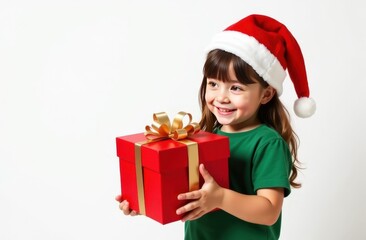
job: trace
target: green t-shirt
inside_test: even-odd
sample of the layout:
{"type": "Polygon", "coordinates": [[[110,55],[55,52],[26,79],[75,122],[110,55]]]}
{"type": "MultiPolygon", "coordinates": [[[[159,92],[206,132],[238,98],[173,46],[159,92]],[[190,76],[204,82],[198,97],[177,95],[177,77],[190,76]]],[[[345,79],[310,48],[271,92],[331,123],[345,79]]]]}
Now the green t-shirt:
{"type": "MultiPolygon", "coordinates": [[[[258,189],[269,188],[284,188],[285,196],[289,195],[291,190],[289,182],[289,176],[291,169],[292,160],[288,145],[278,133],[273,129],[265,125],[262,125],[250,131],[237,133],[226,133],[218,130],[217,134],[228,136],[230,143],[229,173],[230,183],[230,189],[248,195],[255,195],[258,189]]],[[[197,220],[189,221],[185,222],[185,239],[188,240],[251,240],[278,239],[280,234],[281,224],[281,215],[274,225],[268,226],[250,223],[235,217],[221,210],[217,210],[206,214],[197,220]]]]}

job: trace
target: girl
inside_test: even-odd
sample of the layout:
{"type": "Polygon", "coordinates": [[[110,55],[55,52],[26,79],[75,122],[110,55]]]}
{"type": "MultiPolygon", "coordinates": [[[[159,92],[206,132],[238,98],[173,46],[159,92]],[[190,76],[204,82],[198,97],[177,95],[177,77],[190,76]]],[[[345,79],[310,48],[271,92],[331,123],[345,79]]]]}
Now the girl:
{"type": "MultiPolygon", "coordinates": [[[[299,98],[295,103],[294,110],[299,117],[310,117],[315,112],[315,103],[309,96],[305,67],[301,51],[295,39],[285,26],[272,18],[261,15],[250,15],[229,27],[215,37],[207,49],[208,53],[203,70],[204,75],[200,90],[200,101],[202,112],[201,129],[229,137],[230,143],[229,175],[230,181],[230,189],[220,187],[201,163],[199,170],[205,182],[200,190],[180,194],[177,199],[190,200],[188,204],[178,209],[176,213],[182,215],[185,223],[185,239],[203,240],[222,239],[228,240],[239,239],[279,239],[281,224],[281,211],[284,198],[290,194],[291,186],[297,188],[302,186],[295,181],[299,163],[297,157],[297,138],[290,124],[289,115],[279,99],[287,69],[292,80],[299,98]]],[[[128,209],[128,203],[124,201],[119,205],[125,214],[136,215],[128,209]]]]}

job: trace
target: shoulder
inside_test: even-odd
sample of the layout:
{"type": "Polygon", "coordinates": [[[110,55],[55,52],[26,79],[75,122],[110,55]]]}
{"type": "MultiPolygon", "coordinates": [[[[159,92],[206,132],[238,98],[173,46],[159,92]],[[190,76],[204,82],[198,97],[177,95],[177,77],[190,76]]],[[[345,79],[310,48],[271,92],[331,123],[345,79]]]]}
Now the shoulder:
{"type": "Polygon", "coordinates": [[[255,135],[254,138],[257,142],[257,150],[258,150],[265,147],[276,148],[282,148],[286,150],[288,150],[288,144],[276,130],[266,125],[260,125],[262,126],[258,127],[255,135]]]}
{"type": "Polygon", "coordinates": [[[253,130],[253,137],[255,137],[262,140],[279,140],[283,139],[279,133],[274,129],[264,124],[253,130]]]}
{"type": "Polygon", "coordinates": [[[263,134],[276,136],[280,136],[278,132],[276,130],[269,126],[264,124],[261,125],[255,129],[259,133],[263,134]]]}

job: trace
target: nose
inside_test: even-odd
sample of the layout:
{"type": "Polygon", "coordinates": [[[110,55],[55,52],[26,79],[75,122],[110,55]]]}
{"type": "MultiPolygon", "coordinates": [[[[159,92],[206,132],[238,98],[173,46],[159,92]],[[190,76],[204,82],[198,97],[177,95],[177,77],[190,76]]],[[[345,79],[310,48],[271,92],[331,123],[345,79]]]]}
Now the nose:
{"type": "Polygon", "coordinates": [[[223,91],[219,91],[221,92],[217,95],[215,100],[219,103],[229,103],[230,101],[228,96],[226,92],[227,91],[221,90],[223,91]]]}

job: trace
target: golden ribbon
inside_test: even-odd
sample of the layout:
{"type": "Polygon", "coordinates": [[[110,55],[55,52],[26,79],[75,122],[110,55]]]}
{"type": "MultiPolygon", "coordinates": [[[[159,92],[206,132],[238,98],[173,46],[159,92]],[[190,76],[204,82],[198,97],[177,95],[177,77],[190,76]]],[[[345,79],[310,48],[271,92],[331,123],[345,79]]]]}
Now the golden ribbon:
{"type": "Polygon", "coordinates": [[[199,132],[200,128],[198,123],[192,122],[192,117],[190,113],[180,112],[174,117],[173,122],[170,122],[168,115],[165,112],[153,113],[153,125],[145,127],[145,133],[146,141],[135,143],[135,155],[136,175],[138,191],[138,195],[139,213],[145,215],[146,215],[144,191],[141,152],[141,146],[147,143],[169,139],[175,140],[187,145],[188,157],[188,169],[189,187],[189,191],[195,190],[199,188],[199,179],[198,166],[199,162],[198,151],[198,146],[196,142],[185,139],[189,136],[199,132]],[[189,117],[188,125],[184,126],[183,120],[185,116],[189,117]]]}
{"type": "Polygon", "coordinates": [[[174,140],[178,140],[186,138],[190,135],[197,133],[200,129],[199,124],[192,121],[192,117],[190,113],[180,111],[174,118],[172,124],[170,121],[168,115],[164,112],[157,113],[153,114],[154,121],[152,125],[144,127],[146,131],[145,134],[146,138],[149,139],[161,140],[170,138],[174,140]],[[189,121],[187,125],[183,127],[183,119],[185,116],[189,116],[189,121]]]}

